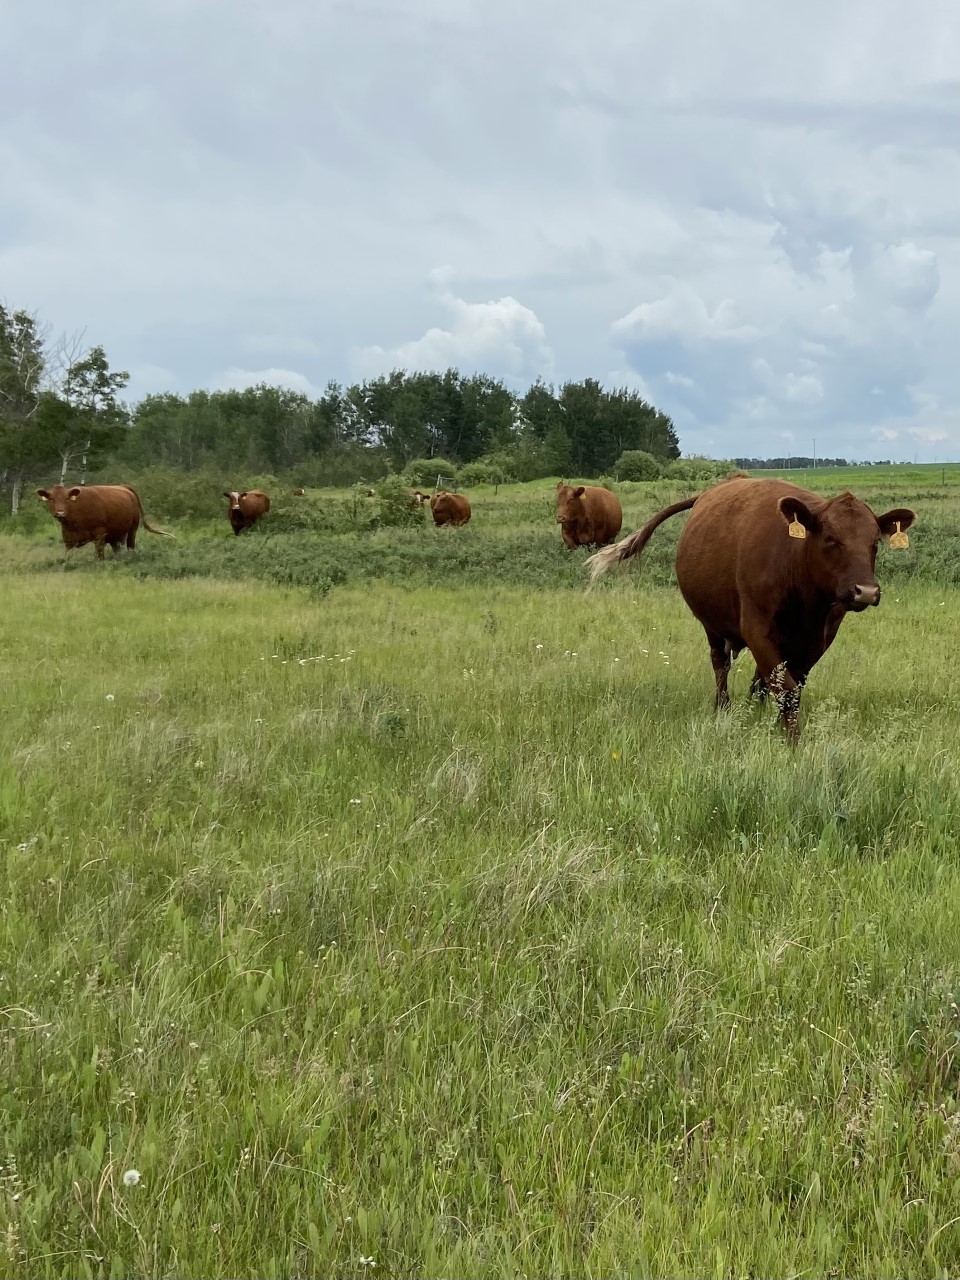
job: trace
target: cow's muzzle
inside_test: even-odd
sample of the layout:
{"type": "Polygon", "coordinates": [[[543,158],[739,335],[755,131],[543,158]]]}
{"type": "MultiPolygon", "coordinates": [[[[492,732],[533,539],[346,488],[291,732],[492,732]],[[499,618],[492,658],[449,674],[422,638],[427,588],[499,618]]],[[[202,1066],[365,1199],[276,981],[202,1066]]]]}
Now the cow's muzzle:
{"type": "Polygon", "coordinates": [[[853,611],[862,611],[869,607],[875,607],[879,605],[881,597],[881,591],[879,585],[871,585],[853,584],[848,594],[848,607],[853,611]]]}

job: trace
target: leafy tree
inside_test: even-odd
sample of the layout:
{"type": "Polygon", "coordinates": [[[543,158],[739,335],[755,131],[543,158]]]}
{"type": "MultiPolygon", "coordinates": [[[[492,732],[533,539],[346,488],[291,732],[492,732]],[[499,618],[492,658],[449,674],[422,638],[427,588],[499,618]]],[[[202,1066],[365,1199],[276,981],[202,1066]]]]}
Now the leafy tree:
{"type": "Polygon", "coordinates": [[[457,476],[457,467],[445,458],[435,457],[424,459],[415,459],[408,463],[402,474],[405,481],[410,484],[418,486],[433,485],[439,475],[442,480],[454,480],[457,476]]]}
{"type": "Polygon", "coordinates": [[[572,447],[570,439],[562,422],[557,420],[549,426],[543,440],[543,456],[546,475],[564,476],[570,473],[572,462],[572,447]]]}
{"type": "Polygon", "coordinates": [[[50,442],[61,462],[60,483],[64,483],[70,463],[77,458],[81,458],[81,484],[85,481],[88,464],[95,465],[109,453],[115,451],[122,439],[128,418],[127,410],[118,398],[130,379],[126,371],[111,372],[104,349],[100,345],[92,347],[85,357],[70,363],[60,389],[61,408],[50,416],[50,442]]]}
{"type": "Polygon", "coordinates": [[[11,512],[17,515],[25,476],[44,466],[43,434],[38,428],[38,417],[47,362],[46,335],[40,330],[36,316],[24,310],[9,310],[0,303],[0,471],[11,486],[11,512]]]}

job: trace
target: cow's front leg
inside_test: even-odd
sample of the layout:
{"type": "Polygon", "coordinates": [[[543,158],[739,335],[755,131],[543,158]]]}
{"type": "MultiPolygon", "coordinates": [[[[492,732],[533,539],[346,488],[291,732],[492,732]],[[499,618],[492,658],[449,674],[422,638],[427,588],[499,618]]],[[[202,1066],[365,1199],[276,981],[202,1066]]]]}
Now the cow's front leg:
{"type": "Polygon", "coordinates": [[[798,723],[802,683],[795,679],[779,647],[762,626],[744,626],[743,635],[756,661],[757,675],[767,687],[777,703],[780,719],[789,741],[795,744],[799,738],[799,727],[798,723]]]}

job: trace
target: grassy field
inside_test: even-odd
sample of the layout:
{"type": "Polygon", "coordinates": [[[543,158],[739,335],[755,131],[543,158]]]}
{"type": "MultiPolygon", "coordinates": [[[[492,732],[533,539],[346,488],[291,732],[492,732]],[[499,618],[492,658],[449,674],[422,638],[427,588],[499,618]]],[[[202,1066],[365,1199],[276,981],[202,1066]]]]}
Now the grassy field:
{"type": "MultiPolygon", "coordinates": [[[[670,555],[683,518],[658,532],[647,566],[584,596],[583,555],[563,555],[543,489],[479,494],[470,528],[232,536],[223,530],[180,526],[177,544],[145,539],[140,558],[97,566],[88,547],[64,571],[52,528],[0,539],[0,847],[4,869],[0,947],[3,1119],[0,1276],[948,1276],[960,1274],[960,793],[960,685],[953,666],[960,615],[960,497],[933,482],[871,476],[865,495],[879,507],[909,502],[921,514],[907,553],[881,552],[882,608],[848,620],[807,687],[802,744],[791,752],[775,730],[772,710],[747,706],[750,664],[735,664],[732,714],[716,719],[705,639],[671,584],[670,555]]],[[[662,484],[625,491],[628,531],[670,495],[662,484]]]]}

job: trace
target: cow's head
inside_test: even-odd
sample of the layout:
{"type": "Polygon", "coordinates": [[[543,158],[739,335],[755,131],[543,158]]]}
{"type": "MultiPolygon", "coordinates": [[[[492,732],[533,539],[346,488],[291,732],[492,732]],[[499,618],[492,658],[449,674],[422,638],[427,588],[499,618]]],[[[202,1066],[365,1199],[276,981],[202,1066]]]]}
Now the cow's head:
{"type": "Polygon", "coordinates": [[[61,483],[49,490],[43,489],[37,489],[37,495],[40,501],[44,502],[54,518],[61,522],[67,518],[69,504],[76,501],[82,491],[80,487],[65,488],[61,483]]]}
{"type": "Polygon", "coordinates": [[[240,502],[246,495],[246,491],[242,492],[232,491],[224,491],[224,495],[229,501],[229,512],[240,511],[240,502]]]}
{"type": "Polygon", "coordinates": [[[581,485],[575,487],[567,485],[561,481],[556,485],[556,523],[561,524],[575,523],[580,520],[583,514],[583,509],[581,500],[585,491],[585,487],[581,485]]]}
{"type": "Polygon", "coordinates": [[[431,500],[430,496],[418,490],[413,493],[413,501],[415,505],[419,507],[425,504],[429,504],[431,500]]]}
{"type": "Polygon", "coordinates": [[[894,509],[879,517],[861,500],[847,492],[825,502],[814,511],[798,497],[789,496],[779,499],[778,508],[785,522],[784,536],[788,536],[791,525],[801,547],[805,548],[805,573],[818,591],[852,611],[861,611],[867,607],[879,605],[881,594],[875,575],[876,555],[880,539],[891,537],[898,529],[903,533],[915,521],[915,512],[905,508],[894,509]]]}

